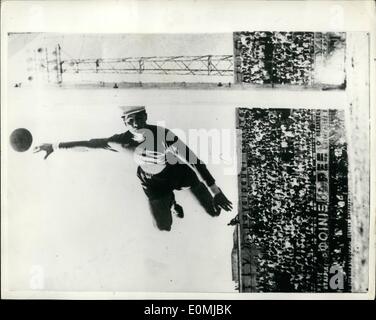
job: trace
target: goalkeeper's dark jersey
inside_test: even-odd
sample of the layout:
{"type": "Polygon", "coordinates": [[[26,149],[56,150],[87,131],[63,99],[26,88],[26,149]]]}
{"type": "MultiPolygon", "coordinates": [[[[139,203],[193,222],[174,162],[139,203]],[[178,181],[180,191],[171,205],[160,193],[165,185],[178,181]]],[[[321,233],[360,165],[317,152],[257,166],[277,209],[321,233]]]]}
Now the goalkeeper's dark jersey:
{"type": "Polygon", "coordinates": [[[153,125],[147,125],[138,131],[140,133],[133,133],[129,131],[119,134],[114,135],[108,138],[97,139],[93,139],[86,141],[77,141],[60,143],[58,148],[70,148],[83,147],[90,148],[107,149],[111,148],[111,144],[116,144],[120,145],[124,148],[133,149],[135,153],[135,161],[143,168],[147,167],[150,168],[155,167],[166,168],[177,163],[185,163],[192,167],[206,183],[209,187],[216,182],[208,170],[205,164],[191,151],[186,144],[179,139],[173,132],[165,128],[153,125]]]}

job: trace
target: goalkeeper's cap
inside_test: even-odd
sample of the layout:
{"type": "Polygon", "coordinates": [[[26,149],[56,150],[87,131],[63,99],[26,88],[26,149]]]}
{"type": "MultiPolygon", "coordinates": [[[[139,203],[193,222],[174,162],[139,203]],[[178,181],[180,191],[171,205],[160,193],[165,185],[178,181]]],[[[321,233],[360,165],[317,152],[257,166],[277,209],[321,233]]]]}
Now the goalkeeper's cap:
{"type": "Polygon", "coordinates": [[[138,113],[146,113],[145,106],[120,106],[120,109],[123,111],[122,118],[125,118],[129,116],[130,115],[138,113]]]}

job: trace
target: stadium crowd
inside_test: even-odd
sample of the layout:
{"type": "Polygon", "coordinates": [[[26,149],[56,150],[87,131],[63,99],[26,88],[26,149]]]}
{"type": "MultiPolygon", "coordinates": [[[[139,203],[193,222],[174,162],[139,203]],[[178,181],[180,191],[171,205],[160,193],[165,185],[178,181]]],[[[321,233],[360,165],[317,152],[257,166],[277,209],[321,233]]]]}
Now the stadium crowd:
{"type": "Polygon", "coordinates": [[[314,33],[310,32],[242,32],[238,34],[239,38],[238,45],[239,55],[241,60],[240,69],[242,76],[242,82],[256,84],[283,84],[308,85],[312,82],[314,58],[314,33]]]}
{"type": "Polygon", "coordinates": [[[248,179],[250,183],[248,189],[250,229],[248,235],[249,243],[263,249],[258,264],[258,291],[311,291],[313,270],[314,248],[313,243],[315,235],[314,226],[315,169],[313,153],[314,133],[312,125],[312,112],[308,110],[283,110],[243,109],[244,123],[242,127],[242,150],[248,154],[247,161],[248,179]]]}
{"type": "MultiPolygon", "coordinates": [[[[257,247],[261,253],[257,255],[257,291],[266,292],[290,291],[307,292],[314,291],[317,284],[317,274],[320,262],[317,261],[317,229],[316,186],[315,111],[304,109],[250,109],[240,108],[239,113],[239,125],[242,130],[242,152],[246,153],[247,187],[241,191],[246,192],[247,207],[242,209],[246,214],[246,222],[243,215],[243,226],[249,226],[243,229],[244,238],[243,247],[257,247]]],[[[330,249],[329,264],[345,266],[348,256],[348,241],[346,241],[347,217],[347,165],[346,143],[344,137],[344,120],[340,119],[335,111],[331,111],[330,137],[335,143],[331,146],[329,171],[334,175],[330,180],[330,193],[329,214],[335,219],[330,219],[331,238],[329,242],[330,249]]]]}

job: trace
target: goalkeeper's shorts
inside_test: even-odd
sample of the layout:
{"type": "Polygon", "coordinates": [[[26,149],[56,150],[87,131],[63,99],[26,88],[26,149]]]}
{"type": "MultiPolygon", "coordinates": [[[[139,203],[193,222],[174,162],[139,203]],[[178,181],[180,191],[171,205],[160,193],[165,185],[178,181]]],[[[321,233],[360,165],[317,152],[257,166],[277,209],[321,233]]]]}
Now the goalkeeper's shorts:
{"type": "Polygon", "coordinates": [[[166,168],[157,174],[151,174],[147,173],[140,167],[138,167],[137,175],[141,182],[144,191],[147,196],[150,200],[153,200],[165,197],[166,195],[173,194],[173,190],[180,190],[184,188],[191,188],[197,186],[200,182],[196,174],[191,167],[185,164],[176,164],[172,165],[167,165],[166,168]]]}

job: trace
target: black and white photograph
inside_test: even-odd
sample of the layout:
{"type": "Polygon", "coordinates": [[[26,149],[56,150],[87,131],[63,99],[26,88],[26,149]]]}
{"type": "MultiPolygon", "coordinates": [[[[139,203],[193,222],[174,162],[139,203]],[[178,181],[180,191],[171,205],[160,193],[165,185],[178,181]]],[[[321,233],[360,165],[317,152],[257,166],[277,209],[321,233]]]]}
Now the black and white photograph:
{"type": "Polygon", "coordinates": [[[258,297],[296,299],[301,294],[363,294],[365,298],[374,293],[374,265],[371,138],[372,118],[370,87],[371,32],[308,28],[256,28],[234,25],[224,31],[189,30],[133,31],[113,28],[108,32],[89,31],[65,32],[57,30],[35,31],[7,28],[2,34],[2,62],[6,62],[2,74],[2,206],[2,294],[8,298],[102,298],[106,299],[212,297],[247,299],[258,297]]]}

